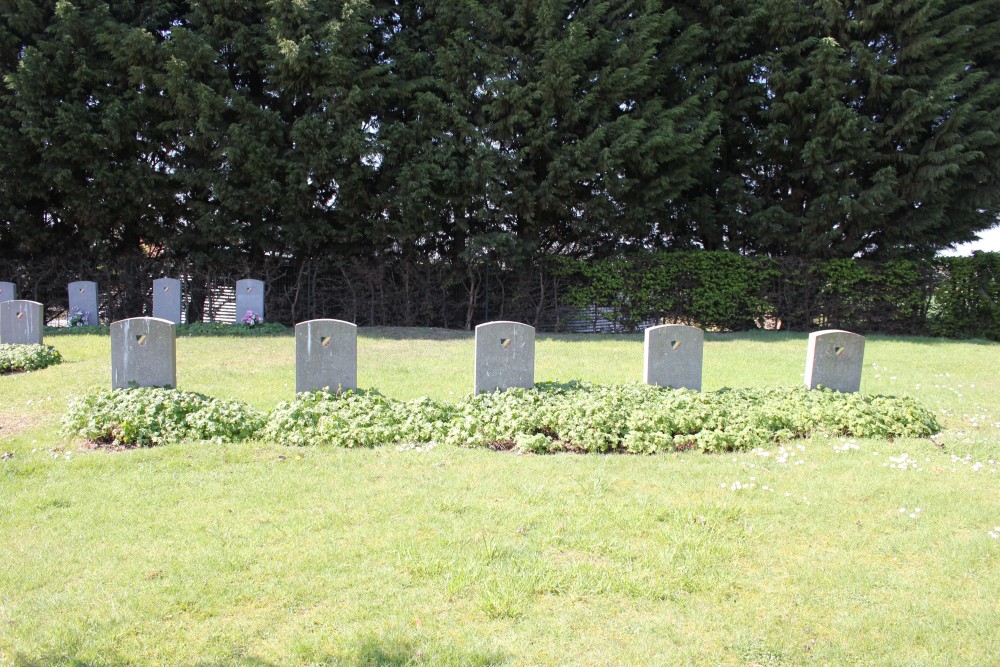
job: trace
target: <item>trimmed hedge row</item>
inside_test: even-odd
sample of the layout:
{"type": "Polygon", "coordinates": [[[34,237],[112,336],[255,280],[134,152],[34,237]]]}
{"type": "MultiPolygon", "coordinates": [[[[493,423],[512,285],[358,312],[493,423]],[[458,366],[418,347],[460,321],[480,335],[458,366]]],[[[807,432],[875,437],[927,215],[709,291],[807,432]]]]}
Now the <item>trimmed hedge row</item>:
{"type": "Polygon", "coordinates": [[[747,257],[725,252],[654,252],[627,258],[601,260],[559,259],[553,271],[568,282],[562,303],[578,308],[598,307],[603,317],[624,331],[631,331],[643,323],[666,321],[681,322],[716,330],[743,330],[780,324],[785,329],[843,328],[862,333],[882,333],[1000,340],[1000,253],[978,253],[971,257],[934,259],[929,261],[897,260],[882,262],[855,260],[808,261],[791,258],[747,257]]]}

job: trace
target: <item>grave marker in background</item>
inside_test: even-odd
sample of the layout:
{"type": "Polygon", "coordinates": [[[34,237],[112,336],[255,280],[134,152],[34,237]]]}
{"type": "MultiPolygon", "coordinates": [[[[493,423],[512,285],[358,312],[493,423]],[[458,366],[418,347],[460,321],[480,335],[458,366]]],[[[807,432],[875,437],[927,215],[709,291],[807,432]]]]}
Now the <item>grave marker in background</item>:
{"type": "Polygon", "coordinates": [[[535,329],[531,326],[516,322],[506,321],[497,321],[477,325],[475,335],[475,360],[474,393],[489,392],[516,387],[530,388],[534,386],[534,355],[535,329]]]}
{"type": "Polygon", "coordinates": [[[68,321],[78,312],[87,316],[86,325],[96,325],[100,324],[98,305],[98,287],[96,282],[90,281],[76,281],[68,284],[68,302],[69,308],[68,321]]]}
{"type": "Polygon", "coordinates": [[[175,325],[171,322],[155,318],[139,317],[117,321],[111,324],[112,389],[123,389],[132,386],[176,388],[176,356],[175,325]]]}
{"type": "Polygon", "coordinates": [[[805,375],[805,384],[808,389],[814,389],[821,386],[842,392],[857,392],[860,388],[865,340],[864,336],[841,330],[825,330],[809,334],[805,375]]]}
{"type": "Polygon", "coordinates": [[[17,299],[17,293],[16,284],[9,282],[0,282],[0,303],[17,299]]]}
{"type": "Polygon", "coordinates": [[[691,326],[668,324],[645,329],[643,383],[665,387],[684,388],[700,391],[702,384],[702,376],[704,332],[700,329],[691,326]]]}
{"type": "Polygon", "coordinates": [[[353,390],[357,388],[357,325],[345,321],[330,319],[317,319],[295,324],[296,352],[296,393],[324,389],[334,392],[338,390],[353,390]]]}
{"type": "Polygon", "coordinates": [[[42,344],[43,338],[44,308],[41,303],[27,300],[8,300],[0,303],[0,343],[7,344],[42,344]]]}
{"type": "Polygon", "coordinates": [[[180,280],[172,278],[161,278],[153,281],[153,296],[152,317],[165,320],[178,324],[181,322],[181,315],[182,293],[180,280]]]}
{"type": "Polygon", "coordinates": [[[242,323],[248,312],[252,313],[262,321],[264,320],[264,282],[254,279],[243,279],[236,282],[236,323],[242,323]]]}

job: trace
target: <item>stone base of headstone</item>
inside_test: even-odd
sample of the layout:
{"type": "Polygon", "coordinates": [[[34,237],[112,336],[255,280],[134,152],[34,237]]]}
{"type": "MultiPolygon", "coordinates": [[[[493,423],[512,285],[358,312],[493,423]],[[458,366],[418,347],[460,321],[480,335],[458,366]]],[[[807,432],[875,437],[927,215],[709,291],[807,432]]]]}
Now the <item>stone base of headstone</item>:
{"type": "Polygon", "coordinates": [[[133,387],[153,387],[176,388],[176,356],[175,325],[171,322],[155,318],[140,317],[117,321],[111,324],[112,389],[122,389],[133,387]]]}
{"type": "Polygon", "coordinates": [[[825,330],[809,334],[805,374],[805,386],[809,389],[823,387],[846,393],[856,392],[860,389],[865,341],[863,336],[843,330],[825,330]]]}

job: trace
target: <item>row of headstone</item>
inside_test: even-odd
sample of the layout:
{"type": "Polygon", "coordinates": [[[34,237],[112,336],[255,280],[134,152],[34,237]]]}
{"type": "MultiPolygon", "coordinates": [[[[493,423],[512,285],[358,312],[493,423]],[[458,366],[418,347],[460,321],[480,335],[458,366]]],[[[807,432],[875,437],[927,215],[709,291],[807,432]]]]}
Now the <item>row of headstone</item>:
{"type": "MultiPolygon", "coordinates": [[[[111,323],[112,389],[133,387],[176,387],[176,324],[165,319],[141,316],[111,323]]],[[[319,389],[334,390],[352,390],[357,388],[357,328],[354,324],[338,320],[320,319],[297,324],[295,328],[296,350],[296,393],[319,389]]]]}
{"type": "MultiPolygon", "coordinates": [[[[68,284],[68,321],[81,325],[99,325],[98,284],[92,281],[75,281],[68,284]]],[[[153,281],[152,317],[179,324],[181,322],[182,304],[182,285],[180,280],[173,278],[161,278],[153,281]]],[[[235,323],[258,323],[264,321],[264,299],[265,285],[261,280],[245,279],[236,282],[236,310],[235,323]]],[[[17,299],[17,289],[15,284],[10,282],[0,282],[0,303],[17,299]]]]}
{"type": "MultiPolygon", "coordinates": [[[[160,318],[132,318],[111,324],[112,368],[112,386],[116,389],[131,386],[176,386],[175,323],[160,318]]],[[[318,319],[297,324],[295,328],[296,360],[296,393],[319,389],[348,390],[357,388],[357,326],[337,319],[318,319]]],[[[516,322],[500,321],[482,324],[476,327],[474,389],[476,394],[517,387],[530,388],[534,386],[535,328],[516,322]]],[[[683,325],[661,325],[645,330],[643,382],[652,385],[701,391],[704,336],[703,330],[683,325]]],[[[857,392],[860,387],[864,346],[864,337],[846,331],[828,330],[810,334],[807,355],[805,383],[810,390],[821,386],[844,392],[857,392]]]]}
{"type": "MultiPolygon", "coordinates": [[[[514,322],[489,322],[476,327],[475,393],[486,392],[516,387],[534,387],[534,327],[514,322]]],[[[664,387],[683,388],[700,391],[702,387],[704,332],[696,327],[670,324],[651,327],[645,330],[643,376],[643,383],[664,387]]],[[[826,330],[809,334],[804,385],[810,389],[824,387],[843,392],[857,392],[860,388],[865,340],[863,336],[842,330],[826,330]]]]}

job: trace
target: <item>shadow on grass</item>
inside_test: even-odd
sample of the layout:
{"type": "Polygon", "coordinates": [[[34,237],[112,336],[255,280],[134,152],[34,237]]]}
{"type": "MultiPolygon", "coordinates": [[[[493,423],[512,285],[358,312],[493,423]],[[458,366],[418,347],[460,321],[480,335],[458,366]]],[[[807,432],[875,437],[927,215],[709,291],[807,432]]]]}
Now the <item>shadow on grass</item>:
{"type": "MultiPolygon", "coordinates": [[[[340,655],[310,655],[304,662],[321,665],[340,665],[346,667],[400,667],[410,665],[432,664],[459,667],[500,667],[511,664],[509,658],[497,652],[484,652],[473,650],[465,650],[432,642],[420,643],[409,640],[374,636],[362,638],[340,655]]],[[[140,664],[138,660],[116,653],[102,650],[99,658],[73,656],[71,651],[62,651],[39,657],[16,654],[13,664],[17,667],[123,667],[140,664]]],[[[240,655],[229,659],[199,661],[192,664],[196,667],[220,667],[234,665],[249,667],[277,667],[286,663],[257,657],[240,655]]]]}
{"type": "Polygon", "coordinates": [[[425,327],[359,327],[359,334],[366,338],[394,340],[425,340],[429,341],[440,340],[467,340],[475,336],[473,332],[461,330],[425,327]]]}
{"type": "Polygon", "coordinates": [[[341,664],[356,667],[400,667],[408,665],[431,664],[477,667],[496,667],[509,664],[508,658],[497,653],[459,650],[453,647],[432,646],[419,646],[408,640],[394,640],[377,637],[370,637],[359,642],[355,649],[343,660],[335,660],[330,664],[341,664]]]}

